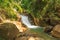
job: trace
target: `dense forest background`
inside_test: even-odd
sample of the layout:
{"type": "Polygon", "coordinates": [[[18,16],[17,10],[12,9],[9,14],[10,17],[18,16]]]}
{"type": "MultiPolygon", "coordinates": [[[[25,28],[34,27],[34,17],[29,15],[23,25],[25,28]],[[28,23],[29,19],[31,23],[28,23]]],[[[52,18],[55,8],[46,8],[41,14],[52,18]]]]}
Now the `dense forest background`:
{"type": "MultiPolygon", "coordinates": [[[[16,14],[17,13],[12,10],[15,9],[20,13],[24,13],[24,12],[30,15],[31,15],[35,25],[40,25],[44,24],[45,27],[46,24],[50,25],[54,25],[52,26],[56,25],[57,22],[59,25],[60,21],[59,23],[60,19],[60,0],[0,0],[0,10],[2,13],[3,14],[2,10],[3,12],[4,10],[5,14],[7,14],[6,18],[7,17],[8,18],[15,19],[13,18],[17,19],[16,14]],[[48,24],[48,22],[49,22],[49,23],[48,24]]],[[[1,14],[1,13],[0,12],[0,14],[1,14]]]]}

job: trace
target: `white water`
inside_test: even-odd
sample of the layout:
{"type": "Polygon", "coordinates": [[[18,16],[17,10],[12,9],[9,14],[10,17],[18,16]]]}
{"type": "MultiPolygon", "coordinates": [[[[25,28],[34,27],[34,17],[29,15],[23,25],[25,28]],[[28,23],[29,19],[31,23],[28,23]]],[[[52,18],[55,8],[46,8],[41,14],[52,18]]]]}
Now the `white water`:
{"type": "MultiPolygon", "coordinates": [[[[39,26],[32,25],[28,19],[28,16],[23,15],[19,15],[21,16],[21,21],[29,28],[39,28],[39,26]]],[[[12,9],[16,12],[18,11],[16,9],[12,9]]]]}
{"type": "Polygon", "coordinates": [[[19,15],[21,16],[21,21],[29,28],[38,28],[39,26],[32,25],[28,19],[28,16],[23,15],[19,15]]]}

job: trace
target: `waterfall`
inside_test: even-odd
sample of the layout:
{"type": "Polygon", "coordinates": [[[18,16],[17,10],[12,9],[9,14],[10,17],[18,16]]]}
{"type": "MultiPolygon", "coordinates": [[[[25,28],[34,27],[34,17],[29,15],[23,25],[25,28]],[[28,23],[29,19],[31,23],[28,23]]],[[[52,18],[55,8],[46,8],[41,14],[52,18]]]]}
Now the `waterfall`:
{"type": "MultiPolygon", "coordinates": [[[[28,16],[22,15],[20,15],[21,16],[21,20],[23,24],[24,24],[29,28],[41,28],[38,26],[32,25],[28,19],[28,16]]],[[[18,11],[16,9],[12,9],[16,12],[18,11]]],[[[18,16],[19,16],[19,15],[18,15],[18,16]]]]}
{"type": "Polygon", "coordinates": [[[28,28],[38,28],[39,26],[32,25],[28,19],[28,16],[23,15],[19,15],[21,16],[21,20],[23,24],[24,23],[28,28]]]}

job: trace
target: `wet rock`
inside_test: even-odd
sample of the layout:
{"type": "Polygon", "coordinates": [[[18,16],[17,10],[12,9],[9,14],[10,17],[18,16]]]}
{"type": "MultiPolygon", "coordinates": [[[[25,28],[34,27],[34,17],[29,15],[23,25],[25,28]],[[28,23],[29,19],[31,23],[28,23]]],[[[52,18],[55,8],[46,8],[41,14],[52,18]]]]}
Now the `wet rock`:
{"type": "Polygon", "coordinates": [[[14,38],[15,37],[16,37],[18,33],[19,35],[19,31],[16,26],[12,23],[2,23],[4,24],[0,24],[0,36],[4,38],[6,39],[4,40],[13,40],[14,38]]]}
{"type": "Polygon", "coordinates": [[[44,32],[49,33],[50,33],[53,28],[53,26],[48,26],[44,28],[44,32]]]}
{"type": "Polygon", "coordinates": [[[12,21],[16,26],[19,30],[19,32],[25,32],[27,29],[27,27],[23,25],[24,24],[20,21],[21,22],[16,21],[12,21]]]}
{"type": "Polygon", "coordinates": [[[52,36],[60,38],[60,24],[59,24],[55,26],[51,32],[52,36]]]}

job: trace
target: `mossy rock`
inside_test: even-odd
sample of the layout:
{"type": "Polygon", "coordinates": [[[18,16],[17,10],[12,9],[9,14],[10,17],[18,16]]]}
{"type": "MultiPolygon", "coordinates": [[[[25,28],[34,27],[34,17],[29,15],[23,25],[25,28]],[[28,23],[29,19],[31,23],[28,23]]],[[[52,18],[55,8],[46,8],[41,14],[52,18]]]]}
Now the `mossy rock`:
{"type": "Polygon", "coordinates": [[[19,31],[16,26],[17,25],[15,25],[12,23],[2,23],[4,24],[0,24],[0,37],[6,40],[13,40],[14,38],[14,36],[15,38],[18,33],[19,35],[19,31]]]}

